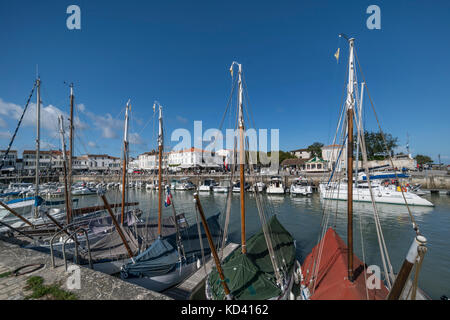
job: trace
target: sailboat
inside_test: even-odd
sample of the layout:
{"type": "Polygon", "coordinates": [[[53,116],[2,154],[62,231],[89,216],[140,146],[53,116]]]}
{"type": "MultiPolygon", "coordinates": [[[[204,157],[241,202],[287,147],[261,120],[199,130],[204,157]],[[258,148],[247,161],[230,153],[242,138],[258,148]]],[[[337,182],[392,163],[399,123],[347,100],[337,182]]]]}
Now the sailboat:
{"type": "Polygon", "coordinates": [[[361,100],[358,101],[355,88],[357,88],[356,80],[354,38],[349,38],[341,34],[349,42],[349,54],[347,94],[345,105],[346,126],[347,156],[347,187],[340,192],[346,193],[347,209],[347,243],[339,236],[335,229],[328,226],[329,214],[325,207],[321,233],[319,242],[307,256],[301,267],[301,300],[375,300],[409,298],[424,298],[425,296],[417,287],[417,270],[420,270],[420,265],[416,270],[415,279],[413,285],[408,280],[413,266],[422,262],[426,249],[426,238],[420,234],[418,226],[409,211],[414,228],[415,236],[407,255],[398,274],[394,274],[381,227],[376,204],[377,190],[372,184],[372,179],[369,173],[365,148],[364,136],[360,122],[356,122],[358,139],[360,139],[367,181],[367,187],[373,207],[375,223],[385,277],[384,282],[374,270],[370,270],[365,261],[364,249],[362,262],[355,254],[353,247],[353,202],[358,199],[354,196],[353,185],[353,144],[354,118],[357,119],[358,111],[355,104],[361,104],[361,100]],[[408,286],[414,290],[403,290],[408,286]]]}
{"type": "MultiPolygon", "coordinates": [[[[175,225],[175,233],[169,234],[163,234],[162,211],[162,197],[163,193],[162,178],[163,167],[162,166],[164,141],[163,136],[163,126],[162,107],[159,103],[155,102],[159,107],[159,112],[158,159],[159,164],[158,177],[158,227],[157,238],[153,241],[149,247],[127,261],[121,268],[120,274],[122,279],[149,289],[155,291],[162,291],[171,287],[179,283],[201,267],[203,258],[211,252],[208,248],[205,230],[198,225],[188,226],[186,221],[182,227],[177,217],[169,185],[165,186],[166,199],[165,204],[167,207],[171,206],[175,225]]],[[[216,241],[220,238],[221,230],[218,220],[219,214],[209,217],[208,223],[213,231],[213,236],[216,241]]]]}
{"type": "MultiPolygon", "coordinates": [[[[295,241],[289,232],[284,228],[275,215],[267,218],[262,204],[263,199],[258,190],[254,189],[258,210],[262,226],[261,230],[248,239],[246,238],[245,187],[245,178],[244,174],[245,158],[243,96],[242,65],[233,61],[230,70],[233,75],[233,67],[238,67],[238,95],[237,102],[238,106],[239,151],[240,192],[241,234],[241,244],[222,261],[215,259],[216,266],[207,277],[205,288],[206,297],[210,300],[237,299],[249,299],[253,300],[272,299],[288,299],[291,295],[291,290],[294,283],[294,272],[296,268],[295,249],[295,241]]],[[[199,201],[197,196],[196,200],[198,205],[199,201]]]]}

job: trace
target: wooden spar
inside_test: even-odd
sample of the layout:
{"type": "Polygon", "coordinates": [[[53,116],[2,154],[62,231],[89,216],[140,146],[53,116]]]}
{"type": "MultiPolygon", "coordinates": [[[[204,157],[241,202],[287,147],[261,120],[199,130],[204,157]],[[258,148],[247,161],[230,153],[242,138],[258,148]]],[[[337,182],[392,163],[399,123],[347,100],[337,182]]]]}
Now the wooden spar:
{"type": "Polygon", "coordinates": [[[348,134],[347,157],[347,170],[348,184],[347,191],[348,203],[347,207],[348,221],[347,225],[348,257],[348,276],[350,281],[353,281],[353,109],[349,109],[347,112],[348,128],[348,134]]]}
{"type": "Polygon", "coordinates": [[[245,206],[245,176],[244,172],[245,166],[245,157],[244,134],[244,128],[243,105],[243,98],[242,73],[242,65],[238,63],[239,69],[238,77],[239,89],[238,103],[239,111],[239,124],[240,146],[240,150],[239,154],[240,158],[240,196],[241,218],[241,249],[243,254],[246,254],[246,239],[245,206]]]}
{"type": "Polygon", "coordinates": [[[4,203],[0,201],[0,205],[17,217],[23,221],[27,224],[34,228],[35,227],[30,221],[23,217],[21,215],[14,211],[14,210],[4,203]]]}
{"type": "Polygon", "coordinates": [[[162,115],[162,107],[158,102],[159,108],[159,123],[158,146],[158,152],[159,150],[158,157],[159,161],[158,180],[158,236],[160,237],[162,234],[162,164],[163,142],[163,138],[162,115]]]}
{"type": "Polygon", "coordinates": [[[73,159],[73,110],[74,102],[73,87],[73,83],[71,83],[70,86],[70,113],[69,140],[69,156],[68,177],[68,183],[71,188],[72,185],[72,177],[73,171],[72,173],[73,159]]]}
{"type": "Polygon", "coordinates": [[[161,165],[162,159],[162,146],[159,146],[159,153],[158,157],[159,161],[158,178],[158,235],[161,236],[162,232],[162,182],[162,163],[161,165]]]}
{"type": "MultiPolygon", "coordinates": [[[[39,194],[39,175],[40,153],[40,104],[41,100],[40,95],[40,86],[41,82],[39,77],[38,76],[37,83],[37,94],[36,121],[36,149],[35,180],[35,196],[37,197],[39,194]]],[[[39,215],[38,210],[38,206],[35,206],[35,208],[34,215],[37,219],[39,215]]]]}
{"type": "Polygon", "coordinates": [[[346,103],[347,107],[347,122],[348,126],[347,131],[348,136],[347,141],[347,217],[347,242],[348,252],[347,256],[348,268],[348,277],[349,281],[353,281],[353,270],[354,266],[353,261],[353,111],[354,101],[353,97],[354,73],[354,58],[353,54],[354,42],[353,38],[349,40],[350,47],[349,68],[349,77],[347,91],[347,99],[346,103]]]}
{"type": "Polygon", "coordinates": [[[29,235],[28,235],[25,233],[13,227],[8,224],[5,223],[0,220],[0,225],[2,225],[28,238],[34,241],[35,239],[29,235]]]}
{"type": "Polygon", "coordinates": [[[397,300],[399,299],[406,284],[412,269],[417,259],[418,255],[420,249],[426,248],[425,246],[427,241],[424,236],[419,235],[415,237],[415,238],[409,249],[407,256],[404,261],[400,270],[396,277],[395,281],[388,295],[387,300],[397,300]]]}
{"type": "Polygon", "coordinates": [[[216,250],[206,219],[197,193],[194,193],[194,199],[200,215],[207,237],[208,241],[215,263],[225,293],[228,300],[231,300],[232,298],[230,291],[226,282],[225,279],[221,265],[216,250]]]}
{"type": "Polygon", "coordinates": [[[107,210],[111,217],[117,231],[127,251],[130,258],[134,257],[133,256],[133,254],[127,242],[120,226],[117,221],[105,196],[106,195],[101,195],[101,197],[104,203],[107,210]]]}
{"type": "Polygon", "coordinates": [[[69,194],[69,190],[67,174],[66,153],[65,143],[64,138],[63,116],[62,115],[58,118],[59,120],[60,128],[61,140],[63,156],[63,166],[64,184],[65,188],[64,192],[65,196],[66,216],[66,219],[67,225],[70,224],[71,220],[71,209],[70,211],[71,200],[69,194]]]}
{"type": "MultiPolygon", "coordinates": [[[[54,225],[56,225],[59,230],[63,230],[63,231],[66,235],[70,237],[72,235],[66,230],[68,229],[64,229],[64,227],[57,222],[50,214],[46,213],[45,213],[46,215],[51,221],[54,225]]],[[[80,243],[76,240],[74,241],[78,244],[80,243]]]]}
{"type": "Polygon", "coordinates": [[[125,200],[126,180],[127,160],[127,143],[128,142],[124,141],[124,153],[123,166],[122,185],[122,196],[121,215],[121,222],[122,226],[124,224],[125,208],[125,200]]]}
{"type": "Polygon", "coordinates": [[[129,100],[126,105],[125,118],[124,140],[123,166],[122,185],[122,196],[121,217],[121,225],[124,225],[125,207],[125,195],[127,187],[126,178],[127,167],[128,153],[128,143],[127,139],[128,135],[128,111],[130,107],[129,100]]]}

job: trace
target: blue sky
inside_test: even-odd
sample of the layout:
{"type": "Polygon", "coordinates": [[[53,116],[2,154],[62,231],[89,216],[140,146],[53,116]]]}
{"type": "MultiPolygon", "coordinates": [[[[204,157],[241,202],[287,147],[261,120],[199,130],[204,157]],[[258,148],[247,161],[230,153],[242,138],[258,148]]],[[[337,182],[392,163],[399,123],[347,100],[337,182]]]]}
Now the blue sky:
{"type": "MultiPolygon", "coordinates": [[[[78,130],[75,150],[77,154],[92,153],[107,153],[120,156],[125,102],[132,100],[132,156],[150,150],[155,144],[152,117],[153,100],[157,100],[164,106],[167,140],[175,128],[193,129],[193,120],[202,120],[204,129],[218,127],[230,92],[229,66],[234,59],[243,65],[252,114],[257,128],[280,129],[280,149],[288,150],[306,147],[316,141],[329,144],[335,131],[345,78],[348,47],[337,35],[342,32],[355,37],[358,56],[384,130],[399,138],[400,145],[405,146],[408,132],[412,154],[426,154],[437,160],[438,153],[444,163],[450,163],[450,99],[448,95],[450,72],[450,2],[444,1],[279,1],[91,1],[1,1],[0,9],[0,149],[6,147],[35,79],[37,63],[42,81],[42,99],[45,110],[42,137],[44,147],[59,147],[54,114],[69,111],[68,89],[64,82],[75,82],[78,130]],[[67,30],[66,25],[66,7],[75,3],[81,7],[81,30],[67,30]],[[368,30],[366,9],[371,3],[381,7],[381,30],[368,30]],[[339,45],[342,60],[337,64],[333,56],[339,45]]],[[[29,114],[19,132],[13,149],[34,149],[35,130],[33,114],[29,114]]],[[[368,114],[366,129],[377,129],[368,114]]]]}

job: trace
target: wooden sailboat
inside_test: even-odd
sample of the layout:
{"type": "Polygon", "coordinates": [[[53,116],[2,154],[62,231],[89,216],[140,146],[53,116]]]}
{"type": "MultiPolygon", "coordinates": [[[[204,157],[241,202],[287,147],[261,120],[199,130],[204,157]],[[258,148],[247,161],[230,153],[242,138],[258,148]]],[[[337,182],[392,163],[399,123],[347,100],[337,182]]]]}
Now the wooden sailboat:
{"type": "MultiPolygon", "coordinates": [[[[205,289],[207,298],[211,300],[238,299],[262,300],[267,299],[289,299],[294,281],[294,271],[296,267],[294,239],[278,220],[274,214],[267,220],[259,205],[257,204],[262,226],[261,230],[247,240],[246,236],[245,189],[245,177],[244,173],[245,155],[243,98],[242,65],[234,61],[230,69],[232,74],[234,65],[238,67],[238,127],[240,146],[239,157],[240,191],[241,245],[222,261],[215,260],[216,266],[207,277],[205,289]]],[[[258,202],[261,195],[255,189],[255,195],[258,202]]]]}
{"type": "MultiPolygon", "coordinates": [[[[418,257],[424,252],[426,239],[420,235],[417,228],[415,237],[399,274],[395,276],[392,269],[386,267],[386,258],[390,267],[387,252],[377,214],[374,215],[383,263],[386,276],[385,283],[380,280],[376,274],[368,271],[368,266],[355,255],[353,248],[353,134],[354,130],[353,119],[355,115],[355,94],[354,90],[356,81],[355,76],[355,67],[354,38],[349,39],[343,35],[349,42],[349,67],[346,105],[347,139],[347,243],[345,243],[333,228],[328,228],[324,224],[322,238],[302,263],[301,288],[301,298],[305,300],[368,300],[399,299],[406,284],[413,265],[418,261],[418,257]]],[[[363,139],[364,135],[358,127],[358,138],[363,139]]],[[[373,199],[369,173],[367,174],[370,191],[373,199]]],[[[376,213],[375,202],[372,198],[375,213],[376,213]]],[[[365,153],[363,149],[363,158],[365,153]]]]}

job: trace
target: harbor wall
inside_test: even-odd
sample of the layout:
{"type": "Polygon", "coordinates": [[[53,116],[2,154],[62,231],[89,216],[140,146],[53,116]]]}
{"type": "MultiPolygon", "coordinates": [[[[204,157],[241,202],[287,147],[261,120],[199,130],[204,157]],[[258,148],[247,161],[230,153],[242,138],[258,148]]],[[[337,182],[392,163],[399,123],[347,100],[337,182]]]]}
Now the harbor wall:
{"type": "MultiPolygon", "coordinates": [[[[434,174],[431,172],[413,172],[409,181],[412,184],[421,184],[423,189],[441,189],[450,190],[450,174],[438,173],[440,174],[434,174]]],[[[203,179],[214,179],[217,181],[229,179],[230,175],[220,174],[191,174],[181,175],[166,175],[164,178],[165,181],[170,181],[173,179],[179,179],[183,177],[189,177],[194,184],[199,185],[203,179]]],[[[73,181],[98,182],[121,182],[121,175],[77,175],[73,177],[73,181]]],[[[322,181],[326,181],[329,173],[303,173],[301,175],[312,181],[312,183],[316,186],[322,181]]],[[[139,181],[146,182],[154,181],[157,177],[153,175],[138,174],[140,175],[130,175],[128,179],[129,182],[139,181]]],[[[272,175],[262,175],[254,176],[246,175],[246,182],[253,183],[256,181],[261,181],[265,183],[269,182],[272,175]]],[[[289,188],[293,180],[299,176],[291,175],[280,175],[284,180],[286,186],[289,188]]],[[[234,180],[238,180],[239,176],[235,175],[234,180]]],[[[59,181],[63,181],[62,176],[59,181]]]]}

